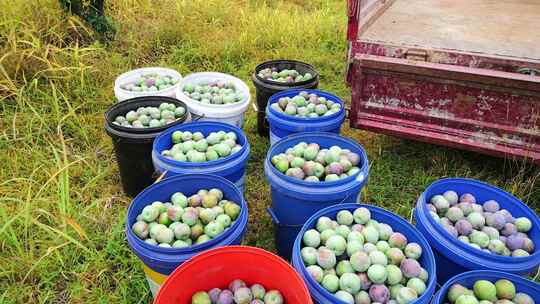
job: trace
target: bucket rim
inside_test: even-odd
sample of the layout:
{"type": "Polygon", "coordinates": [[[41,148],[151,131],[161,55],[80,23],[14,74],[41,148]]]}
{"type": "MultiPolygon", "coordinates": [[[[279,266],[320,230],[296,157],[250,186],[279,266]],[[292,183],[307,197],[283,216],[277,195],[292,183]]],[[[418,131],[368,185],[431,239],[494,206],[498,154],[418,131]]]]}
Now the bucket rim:
{"type": "MultiPolygon", "coordinates": [[[[209,174],[191,173],[189,174],[177,175],[166,178],[161,181],[150,186],[145,189],[136,196],[129,205],[125,222],[125,232],[128,239],[128,243],[133,251],[135,248],[131,243],[132,239],[136,246],[137,245],[149,251],[157,252],[163,254],[186,254],[210,248],[222,241],[233,232],[239,230],[238,228],[244,220],[247,221],[248,211],[248,207],[244,197],[240,190],[230,181],[220,176],[209,174]],[[213,180],[219,182],[233,190],[236,195],[242,199],[238,202],[241,207],[241,211],[234,224],[215,238],[201,244],[194,244],[190,246],[182,248],[173,248],[161,247],[149,244],[137,237],[132,231],[131,226],[133,221],[130,219],[135,219],[136,215],[134,210],[135,202],[142,199],[145,195],[159,188],[167,185],[181,182],[185,180],[192,181],[197,179],[213,180]]],[[[152,201],[145,204],[150,205],[152,201]]]]}
{"type": "Polygon", "coordinates": [[[291,276],[294,276],[302,291],[310,299],[307,304],[311,304],[313,303],[307,286],[302,277],[298,273],[293,266],[288,263],[280,257],[273,253],[260,248],[250,246],[234,245],[235,246],[230,246],[215,248],[205,251],[191,258],[173,271],[170,275],[165,283],[161,287],[159,292],[154,301],[154,303],[159,303],[162,291],[171,287],[175,278],[180,276],[188,269],[201,261],[218,257],[223,254],[234,253],[246,253],[252,255],[256,255],[265,259],[269,259],[286,269],[291,276]]]}
{"type": "Polygon", "coordinates": [[[184,102],[175,98],[164,96],[141,96],[137,97],[133,97],[111,105],[104,114],[106,131],[114,135],[122,137],[147,136],[154,136],[171,127],[184,123],[189,118],[189,108],[184,102]],[[137,128],[130,128],[113,124],[115,117],[112,117],[116,112],[121,111],[126,113],[137,108],[154,104],[155,103],[172,103],[177,106],[181,106],[185,109],[185,113],[181,117],[170,123],[159,127],[137,128]]]}
{"type": "Polygon", "coordinates": [[[478,259],[483,260],[482,263],[509,265],[517,263],[529,263],[540,264],[540,248],[536,246],[534,253],[524,257],[503,256],[485,252],[467,245],[451,235],[428,214],[426,193],[435,187],[441,184],[452,183],[465,183],[470,186],[479,187],[491,192],[497,192],[506,198],[508,202],[518,207],[527,214],[527,218],[533,223],[533,227],[535,226],[540,228],[540,220],[534,211],[519,199],[506,191],[495,186],[475,179],[467,178],[444,178],[431,183],[422,193],[418,198],[416,206],[417,214],[420,218],[422,223],[427,223],[432,236],[443,246],[455,252],[459,250],[462,258],[476,263],[480,263],[478,259]]]}
{"type": "Polygon", "coordinates": [[[281,120],[302,123],[312,123],[325,122],[336,118],[342,116],[345,118],[345,113],[344,102],[337,96],[329,92],[315,89],[297,89],[296,88],[283,91],[279,92],[271,96],[267,103],[266,112],[269,119],[272,119],[270,114],[274,115],[281,120]],[[295,96],[304,91],[310,93],[325,95],[325,98],[331,97],[331,100],[340,104],[341,106],[340,111],[331,114],[326,116],[312,117],[299,117],[288,115],[278,111],[271,107],[271,105],[278,102],[280,98],[285,97],[291,97],[295,96]]]}
{"type": "Polygon", "coordinates": [[[280,59],[276,59],[263,62],[257,65],[251,78],[263,84],[277,87],[288,88],[293,88],[297,86],[301,86],[313,83],[319,81],[319,73],[315,69],[313,65],[298,60],[280,59]],[[283,83],[264,79],[258,76],[258,72],[264,68],[278,64],[293,64],[300,65],[309,70],[312,75],[312,78],[307,80],[291,83],[283,83]]]}
{"type": "MultiPolygon", "coordinates": [[[[226,109],[234,109],[243,112],[246,110],[249,105],[250,99],[250,92],[249,88],[245,82],[239,78],[232,75],[220,72],[195,72],[197,73],[192,73],[182,78],[179,82],[179,84],[175,91],[177,98],[181,100],[185,98],[186,102],[192,103],[197,106],[219,111],[222,111],[226,109]],[[215,78],[228,80],[232,80],[241,87],[241,89],[245,95],[242,100],[231,104],[204,104],[196,100],[189,97],[183,93],[183,87],[190,81],[199,76],[211,76],[215,78]]],[[[235,116],[239,114],[235,114],[230,116],[235,116]]]]}
{"type": "MultiPolygon", "coordinates": [[[[409,230],[420,241],[416,242],[422,247],[422,255],[427,254],[428,263],[432,270],[426,283],[426,290],[423,295],[419,297],[416,301],[425,301],[431,299],[436,288],[437,282],[436,274],[437,268],[434,252],[429,243],[420,231],[409,222],[400,216],[390,211],[380,207],[364,203],[349,203],[330,206],[320,210],[313,214],[305,223],[298,234],[293,245],[292,256],[292,261],[294,268],[302,274],[302,277],[309,282],[308,288],[312,287],[326,298],[330,297],[334,300],[341,304],[346,304],[325,289],[308,274],[305,266],[300,257],[301,246],[303,234],[314,225],[318,218],[339,210],[353,210],[362,207],[369,209],[372,212],[383,214],[392,218],[409,228],[409,230]]],[[[428,272],[426,265],[420,265],[428,272]]],[[[388,225],[392,226],[391,224],[387,223],[388,225]]],[[[402,233],[402,231],[396,231],[402,233]]]]}
{"type": "Polygon", "coordinates": [[[159,161],[171,166],[180,166],[190,168],[212,167],[218,165],[224,164],[243,155],[245,155],[247,150],[249,155],[250,146],[247,137],[241,129],[235,126],[226,123],[214,121],[196,121],[171,127],[159,134],[155,139],[153,143],[153,150],[157,159],[159,161]],[[237,138],[241,139],[244,143],[239,151],[226,157],[215,160],[208,161],[197,163],[194,162],[180,161],[165,157],[160,153],[164,150],[159,150],[157,146],[160,141],[167,137],[171,136],[174,131],[189,131],[187,129],[193,130],[197,128],[201,128],[203,127],[218,127],[230,130],[236,134],[237,138]]]}
{"type": "Polygon", "coordinates": [[[182,80],[182,75],[177,71],[171,68],[165,67],[143,67],[127,71],[117,76],[115,80],[115,87],[121,92],[125,94],[130,94],[136,97],[156,96],[150,94],[162,94],[168,92],[173,92],[176,88],[177,84],[182,80]],[[177,83],[172,86],[165,89],[160,90],[153,92],[135,92],[126,90],[121,86],[125,83],[122,83],[124,79],[132,75],[132,74],[148,72],[154,71],[156,70],[162,70],[165,72],[172,74],[177,78],[177,83]]]}
{"type": "MultiPolygon", "coordinates": [[[[303,132],[301,133],[294,133],[281,139],[273,144],[268,150],[265,162],[265,171],[267,175],[271,174],[286,182],[304,187],[308,187],[316,185],[321,188],[324,187],[332,187],[342,185],[346,185],[352,182],[357,181],[362,182],[366,180],[368,176],[369,167],[369,163],[365,149],[358,143],[348,138],[329,132],[303,132]],[[275,154],[279,147],[283,154],[287,148],[291,147],[286,145],[297,139],[306,137],[307,136],[315,136],[319,138],[325,138],[337,141],[345,142],[356,147],[362,163],[362,165],[357,173],[348,177],[334,181],[327,181],[311,182],[298,179],[288,176],[278,170],[271,164],[271,159],[275,154]]],[[[270,179],[271,184],[274,182],[270,179]]]]}

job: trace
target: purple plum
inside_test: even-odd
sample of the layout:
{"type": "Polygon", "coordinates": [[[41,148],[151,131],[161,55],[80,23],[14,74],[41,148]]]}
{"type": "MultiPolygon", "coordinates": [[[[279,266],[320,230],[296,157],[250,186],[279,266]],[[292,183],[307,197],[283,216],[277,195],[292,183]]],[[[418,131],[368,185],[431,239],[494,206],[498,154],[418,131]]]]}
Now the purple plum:
{"type": "Polygon", "coordinates": [[[508,223],[514,223],[514,219],[515,220],[511,213],[507,210],[506,209],[502,209],[496,212],[497,213],[503,215],[505,217],[505,221],[508,223]]]}
{"type": "Polygon", "coordinates": [[[418,262],[418,261],[408,258],[402,261],[400,265],[400,268],[404,276],[408,278],[419,277],[421,273],[422,268],[418,262]]]}
{"type": "Polygon", "coordinates": [[[507,236],[507,237],[517,233],[517,229],[515,225],[511,223],[507,222],[504,226],[504,227],[500,232],[502,235],[507,236]]]}
{"type": "Polygon", "coordinates": [[[367,275],[367,273],[363,272],[362,272],[358,274],[359,280],[360,278],[361,285],[361,289],[364,290],[369,290],[369,289],[371,285],[372,284],[367,275]]]}
{"type": "Polygon", "coordinates": [[[506,219],[505,218],[502,214],[498,213],[494,213],[492,214],[486,215],[485,220],[486,218],[486,225],[487,225],[494,228],[498,230],[502,230],[504,227],[506,223],[506,219]]]}
{"type": "Polygon", "coordinates": [[[389,299],[390,297],[390,293],[389,288],[382,284],[375,284],[371,286],[369,290],[369,294],[371,298],[374,302],[382,303],[386,303],[389,299]]]}
{"type": "Polygon", "coordinates": [[[489,200],[485,202],[484,201],[483,208],[485,212],[488,212],[494,213],[498,211],[499,211],[500,207],[498,202],[494,200],[489,200]]]}
{"type": "Polygon", "coordinates": [[[228,288],[230,291],[234,293],[238,289],[242,287],[246,287],[247,286],[245,282],[239,279],[236,279],[229,283],[228,288]]]}
{"type": "Polygon", "coordinates": [[[524,238],[524,244],[522,248],[524,250],[528,252],[529,253],[533,253],[535,249],[535,245],[533,241],[529,238],[524,238]]]}
{"type": "Polygon", "coordinates": [[[476,203],[476,199],[472,194],[468,193],[464,193],[464,194],[460,196],[459,201],[461,202],[472,203],[476,203]]]}
{"type": "Polygon", "coordinates": [[[332,162],[334,163],[329,163],[331,164],[327,166],[325,172],[328,175],[334,174],[336,175],[340,175],[344,172],[344,168],[343,167],[340,163],[336,162],[332,162]]]}
{"type": "Polygon", "coordinates": [[[212,288],[208,293],[210,297],[210,299],[212,303],[216,303],[218,302],[219,294],[221,293],[221,289],[217,288],[212,288]]]}
{"type": "Polygon", "coordinates": [[[473,228],[471,224],[471,223],[464,219],[463,219],[456,222],[455,227],[456,230],[459,235],[468,236],[472,232],[473,228]]]}
{"type": "Polygon", "coordinates": [[[351,152],[347,154],[347,157],[350,162],[353,166],[358,166],[358,165],[360,162],[360,157],[357,153],[351,152]]]}
{"type": "Polygon", "coordinates": [[[221,293],[219,294],[218,301],[215,303],[218,304],[234,304],[234,294],[229,290],[228,289],[221,291],[221,293]]]}
{"type": "Polygon", "coordinates": [[[458,237],[458,234],[456,228],[451,225],[447,225],[449,226],[444,226],[444,229],[450,234],[455,237],[458,237]]]}

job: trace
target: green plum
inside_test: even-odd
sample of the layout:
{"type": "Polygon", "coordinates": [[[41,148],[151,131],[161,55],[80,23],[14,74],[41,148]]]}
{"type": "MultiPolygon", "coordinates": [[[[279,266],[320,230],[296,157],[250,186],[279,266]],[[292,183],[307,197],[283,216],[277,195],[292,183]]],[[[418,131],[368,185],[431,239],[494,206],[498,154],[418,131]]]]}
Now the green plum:
{"type": "Polygon", "coordinates": [[[328,249],[333,250],[337,257],[338,256],[344,253],[347,247],[347,244],[345,238],[344,238],[340,235],[336,235],[331,236],[326,242],[325,245],[328,249]]]}
{"type": "Polygon", "coordinates": [[[317,254],[318,256],[317,249],[316,249],[312,247],[305,247],[301,249],[301,253],[302,261],[303,259],[305,265],[309,266],[311,265],[315,265],[317,262],[317,254]]]}
{"type": "Polygon", "coordinates": [[[336,270],[336,274],[341,277],[343,274],[348,273],[354,273],[355,271],[350,262],[351,261],[346,260],[342,260],[337,263],[336,270]]]}
{"type": "Polygon", "coordinates": [[[194,293],[191,300],[191,304],[212,304],[209,294],[203,291],[202,291],[194,293]]]}
{"type": "Polygon", "coordinates": [[[346,251],[347,255],[350,257],[355,253],[363,250],[363,245],[360,241],[356,240],[352,240],[352,241],[347,242],[347,246],[346,251]]]}
{"type": "Polygon", "coordinates": [[[479,304],[479,301],[474,296],[470,295],[461,295],[456,301],[455,303],[458,304],[479,304]]]}
{"type": "Polygon", "coordinates": [[[363,207],[359,207],[361,208],[357,208],[353,213],[353,216],[355,223],[360,224],[365,224],[371,219],[371,215],[369,209],[363,207]]]}
{"type": "Polygon", "coordinates": [[[323,268],[324,269],[328,269],[333,268],[336,264],[336,256],[333,250],[331,250],[325,247],[321,247],[318,249],[317,260],[317,264],[323,268]]]}
{"type": "Polygon", "coordinates": [[[413,303],[418,297],[416,291],[412,289],[407,287],[403,287],[398,291],[397,295],[396,300],[398,304],[406,304],[413,303]]]}
{"type": "Polygon", "coordinates": [[[342,210],[338,212],[337,217],[337,222],[341,225],[352,225],[353,221],[354,221],[353,214],[347,210],[342,210]]]}
{"type": "Polygon", "coordinates": [[[340,276],[339,283],[339,288],[352,294],[353,294],[357,293],[360,289],[361,287],[361,283],[359,278],[356,274],[352,273],[345,273],[340,276]]]}
{"type": "Polygon", "coordinates": [[[339,278],[335,275],[331,274],[328,274],[324,276],[322,281],[321,284],[327,291],[332,292],[332,293],[337,291],[338,290],[340,286],[340,282],[339,278]]]}
{"type": "Polygon", "coordinates": [[[427,287],[424,281],[418,278],[412,278],[407,281],[407,287],[412,289],[416,292],[418,296],[422,295],[425,291],[427,287]]]}
{"type": "Polygon", "coordinates": [[[320,234],[317,230],[313,229],[310,229],[304,233],[303,240],[304,244],[307,246],[311,247],[315,247],[315,248],[319,246],[321,242],[321,238],[320,234]]]}
{"type": "Polygon", "coordinates": [[[368,269],[367,274],[369,278],[373,283],[380,284],[384,283],[386,281],[388,274],[386,270],[385,266],[380,265],[376,264],[377,265],[371,265],[368,269]]]}
{"type": "Polygon", "coordinates": [[[496,294],[499,299],[506,299],[510,300],[513,299],[516,293],[516,289],[514,284],[510,281],[506,279],[501,279],[495,282],[496,291],[496,294]]]}
{"type": "Polygon", "coordinates": [[[390,285],[395,285],[399,283],[403,280],[403,275],[401,271],[398,266],[392,264],[387,266],[386,265],[387,279],[386,283],[390,285]]]}
{"type": "Polygon", "coordinates": [[[497,299],[496,289],[495,285],[491,282],[486,280],[479,280],[475,282],[473,286],[474,294],[479,300],[496,301],[497,299]]]}

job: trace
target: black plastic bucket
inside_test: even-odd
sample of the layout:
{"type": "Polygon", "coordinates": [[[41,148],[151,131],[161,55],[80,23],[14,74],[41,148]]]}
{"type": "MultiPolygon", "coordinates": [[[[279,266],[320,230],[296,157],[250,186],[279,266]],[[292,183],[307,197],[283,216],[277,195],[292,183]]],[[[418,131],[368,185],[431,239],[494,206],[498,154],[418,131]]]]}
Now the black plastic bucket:
{"type": "Polygon", "coordinates": [[[112,140],[120,174],[123,189],[126,194],[133,197],[153,183],[155,179],[153,162],[151,157],[152,153],[153,140],[163,131],[172,126],[180,124],[188,120],[189,114],[189,110],[183,102],[171,97],[153,96],[146,96],[129,99],[111,106],[105,114],[105,130],[112,140]],[[128,111],[136,109],[143,106],[153,106],[158,107],[162,102],[172,103],[178,106],[182,106],[186,108],[186,113],[175,121],[165,126],[152,128],[132,128],[120,126],[112,123],[117,115],[125,115],[128,111]]]}
{"type": "Polygon", "coordinates": [[[252,75],[252,80],[256,89],[257,111],[257,127],[259,135],[264,136],[269,136],[269,128],[265,112],[268,101],[271,96],[279,92],[291,89],[314,89],[318,87],[319,81],[319,76],[313,66],[303,62],[292,60],[271,60],[258,65],[252,75]],[[283,83],[267,80],[259,77],[258,72],[266,68],[271,68],[275,66],[278,70],[289,69],[294,69],[303,74],[308,72],[312,74],[312,78],[306,81],[291,83],[283,83]]]}

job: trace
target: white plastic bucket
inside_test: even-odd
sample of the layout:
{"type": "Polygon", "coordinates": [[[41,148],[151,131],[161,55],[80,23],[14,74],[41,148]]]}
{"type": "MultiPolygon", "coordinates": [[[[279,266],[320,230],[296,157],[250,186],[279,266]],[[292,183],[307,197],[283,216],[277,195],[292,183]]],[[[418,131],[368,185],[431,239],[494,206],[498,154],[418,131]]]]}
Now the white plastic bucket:
{"type": "Polygon", "coordinates": [[[176,92],[176,98],[184,102],[188,107],[192,115],[192,119],[195,121],[217,121],[233,125],[241,128],[243,124],[244,113],[248,108],[250,101],[250,92],[248,86],[241,80],[233,76],[227,74],[215,72],[203,72],[191,74],[181,80],[176,92]],[[215,81],[220,80],[227,82],[232,82],[235,84],[236,88],[240,90],[244,97],[244,100],[231,104],[204,104],[187,96],[183,92],[183,86],[189,83],[196,84],[203,82],[215,81]]]}
{"type": "Polygon", "coordinates": [[[169,97],[176,98],[176,91],[181,82],[182,78],[181,74],[174,70],[169,68],[155,67],[150,67],[146,68],[141,68],[133,70],[127,72],[122,74],[116,78],[114,85],[114,91],[116,97],[120,102],[131,98],[145,96],[165,96],[169,97]],[[152,92],[134,92],[126,90],[120,87],[128,83],[133,82],[141,76],[145,74],[149,74],[152,73],[156,73],[163,76],[169,76],[178,81],[176,84],[166,89],[158,91],[152,92]]]}

